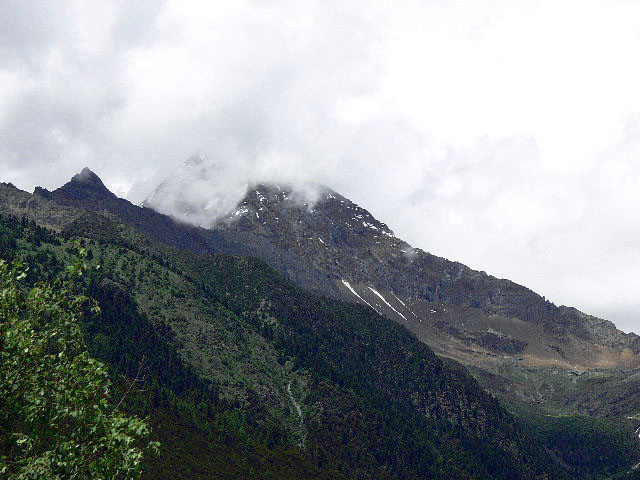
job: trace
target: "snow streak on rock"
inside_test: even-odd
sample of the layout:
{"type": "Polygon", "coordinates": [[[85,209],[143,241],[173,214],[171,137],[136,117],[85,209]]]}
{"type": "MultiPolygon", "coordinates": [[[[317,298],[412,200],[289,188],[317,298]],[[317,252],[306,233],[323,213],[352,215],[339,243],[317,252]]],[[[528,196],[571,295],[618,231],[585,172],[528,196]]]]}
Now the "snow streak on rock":
{"type": "Polygon", "coordinates": [[[396,313],[402,317],[405,321],[408,321],[406,317],[400,312],[395,309],[379,292],[371,287],[367,287],[375,294],[390,308],[396,313]]]}
{"type": "Polygon", "coordinates": [[[343,284],[359,299],[365,303],[379,314],[381,314],[376,308],[360,296],[353,288],[350,284],[350,283],[346,281],[343,279],[341,279],[343,284]]]}

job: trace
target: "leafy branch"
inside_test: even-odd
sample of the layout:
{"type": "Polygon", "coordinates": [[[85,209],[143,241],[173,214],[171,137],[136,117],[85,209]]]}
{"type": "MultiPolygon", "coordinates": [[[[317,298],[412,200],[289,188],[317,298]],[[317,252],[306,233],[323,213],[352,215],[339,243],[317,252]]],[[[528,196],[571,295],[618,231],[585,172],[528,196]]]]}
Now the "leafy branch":
{"type": "Polygon", "coordinates": [[[157,450],[157,442],[140,443],[150,435],[150,429],[144,420],[117,411],[135,384],[144,381],[142,360],[137,374],[116,406],[110,404],[111,386],[106,365],[90,357],[79,321],[87,305],[95,312],[99,311],[97,304],[86,296],[77,293],[77,282],[88,267],[86,250],[77,245],[77,259],[52,283],[39,282],[27,289],[22,282],[27,273],[26,268],[18,263],[12,266],[0,258],[0,377],[8,380],[0,384],[0,477],[12,479],[61,478],[90,479],[139,478],[141,474],[141,461],[146,450],[157,450]]]}

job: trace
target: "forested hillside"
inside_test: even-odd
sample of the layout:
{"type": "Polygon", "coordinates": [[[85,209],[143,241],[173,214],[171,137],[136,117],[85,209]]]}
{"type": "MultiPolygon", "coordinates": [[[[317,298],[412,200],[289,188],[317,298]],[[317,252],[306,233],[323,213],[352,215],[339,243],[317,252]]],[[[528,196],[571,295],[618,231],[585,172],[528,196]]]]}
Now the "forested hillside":
{"type": "MultiPolygon", "coordinates": [[[[545,437],[515,419],[458,364],[443,361],[405,329],[368,308],[315,296],[298,288],[259,260],[244,257],[199,255],[157,244],[132,228],[91,212],[75,217],[60,234],[40,228],[29,220],[5,217],[1,220],[0,255],[10,261],[22,259],[30,266],[26,283],[52,278],[76,256],[70,242],[79,240],[88,251],[92,269],[84,276],[84,290],[102,306],[99,314],[87,311],[83,324],[92,355],[108,363],[118,394],[135,378],[140,380],[126,397],[126,410],[148,418],[153,429],[152,438],[161,441],[160,455],[145,458],[146,478],[384,478],[572,478],[584,478],[592,472],[626,472],[636,444],[627,436],[615,443],[616,455],[581,470],[547,452],[551,446],[560,454],[575,447],[549,426],[545,437]]],[[[595,445],[602,448],[605,443],[596,435],[595,445]]]]}
{"type": "MultiPolygon", "coordinates": [[[[194,257],[175,252],[173,257],[143,251],[154,246],[149,242],[138,246],[113,238],[111,242],[83,239],[95,268],[85,278],[87,292],[103,306],[100,315],[87,313],[85,327],[92,353],[110,364],[114,379],[136,377],[141,361],[145,380],[127,400],[131,411],[150,416],[155,435],[163,444],[160,457],[147,459],[149,478],[171,469],[184,478],[233,478],[254,470],[259,476],[322,475],[368,478],[414,478],[418,476],[489,478],[531,478],[553,468],[538,451],[527,448],[526,435],[511,417],[468,376],[445,365],[407,331],[362,307],[332,302],[302,292],[259,261],[228,257],[194,257]]],[[[2,220],[2,256],[10,261],[21,257],[30,267],[28,282],[53,277],[75,255],[67,240],[73,237],[71,230],[60,238],[26,221],[2,220]]],[[[96,234],[97,238],[118,229],[105,219],[96,234]]]]}

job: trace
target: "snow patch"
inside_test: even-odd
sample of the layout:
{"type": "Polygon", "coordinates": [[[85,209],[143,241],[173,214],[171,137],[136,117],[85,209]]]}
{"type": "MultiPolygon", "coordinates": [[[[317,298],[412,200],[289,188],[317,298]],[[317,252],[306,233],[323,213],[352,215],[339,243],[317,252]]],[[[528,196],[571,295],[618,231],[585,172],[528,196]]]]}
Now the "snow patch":
{"type": "Polygon", "coordinates": [[[364,226],[374,230],[378,230],[380,229],[373,224],[364,221],[362,222],[364,226]]]}
{"type": "Polygon", "coordinates": [[[342,283],[359,299],[365,303],[373,309],[379,314],[381,314],[379,311],[357,293],[350,284],[350,283],[343,279],[341,279],[342,283]]]}
{"type": "Polygon", "coordinates": [[[406,304],[398,297],[392,292],[391,293],[399,302],[400,303],[406,308],[406,304]]]}
{"type": "Polygon", "coordinates": [[[405,321],[409,320],[401,313],[394,308],[379,292],[371,287],[367,287],[375,294],[390,308],[396,313],[402,317],[405,321]]]}
{"type": "Polygon", "coordinates": [[[406,304],[398,297],[392,292],[390,293],[411,313],[415,317],[421,321],[423,321],[409,308],[408,308],[406,304]]]}
{"type": "Polygon", "coordinates": [[[232,213],[230,216],[234,216],[243,215],[249,212],[249,209],[245,206],[243,206],[232,213]]]}

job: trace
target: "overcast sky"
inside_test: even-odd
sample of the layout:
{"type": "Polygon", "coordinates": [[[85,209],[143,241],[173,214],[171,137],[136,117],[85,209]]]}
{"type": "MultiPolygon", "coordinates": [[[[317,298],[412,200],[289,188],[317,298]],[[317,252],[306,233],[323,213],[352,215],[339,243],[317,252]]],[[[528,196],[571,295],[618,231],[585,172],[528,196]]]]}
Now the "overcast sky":
{"type": "Polygon", "coordinates": [[[496,1],[266,1],[57,1],[0,0],[0,179],[30,191],[37,185],[55,189],[86,165],[99,174],[111,189],[137,203],[189,156],[200,153],[212,165],[211,192],[239,197],[243,183],[259,178],[323,182],[363,206],[414,246],[525,285],[559,304],[566,304],[613,320],[622,330],[640,330],[640,1],[606,0],[496,1]]]}

